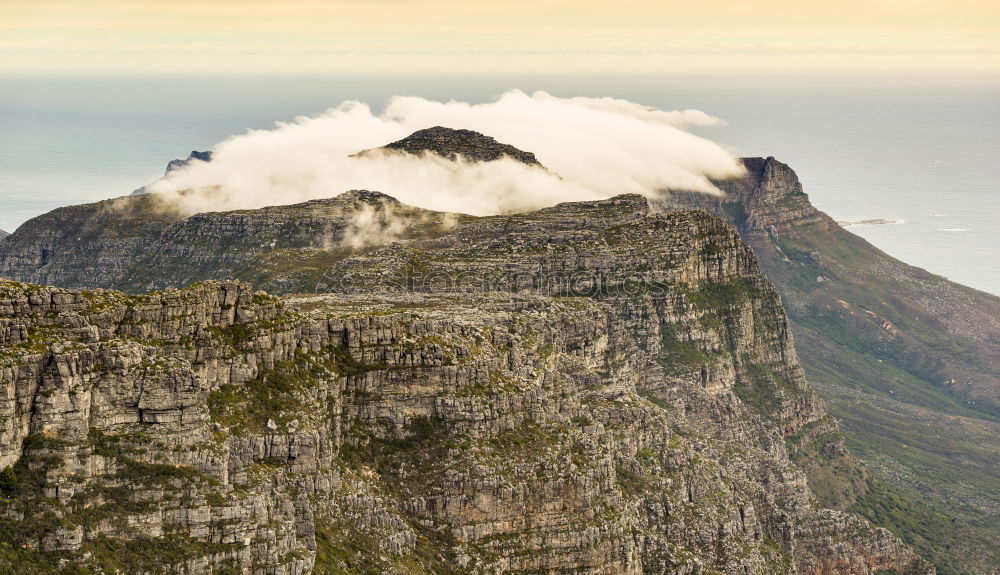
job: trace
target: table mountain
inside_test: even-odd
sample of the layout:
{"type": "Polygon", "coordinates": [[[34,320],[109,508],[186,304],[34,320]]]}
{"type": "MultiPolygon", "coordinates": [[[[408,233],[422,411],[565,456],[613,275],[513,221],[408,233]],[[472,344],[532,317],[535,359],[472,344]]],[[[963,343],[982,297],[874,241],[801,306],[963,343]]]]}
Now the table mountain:
{"type": "MultiPolygon", "coordinates": [[[[671,191],[655,203],[655,210],[704,210],[726,219],[757,254],[763,272],[776,286],[786,306],[806,373],[829,402],[832,414],[843,420],[850,449],[865,461],[874,478],[849,457],[820,457],[823,445],[800,442],[790,448],[824,506],[851,509],[896,532],[949,573],[986,572],[999,562],[1000,534],[996,528],[1000,489],[997,407],[1000,300],[901,263],[842,228],[811,205],[792,169],[771,158],[746,158],[746,177],[718,183],[723,197],[671,191]]],[[[520,269],[523,263],[508,244],[534,243],[533,250],[549,249],[547,240],[530,237],[536,223],[529,216],[480,218],[419,210],[373,192],[353,192],[334,199],[256,210],[182,216],[151,195],[59,209],[30,221],[0,244],[0,274],[16,280],[78,288],[106,287],[136,292],[182,286],[200,280],[233,277],[276,293],[331,291],[351,293],[383,289],[389,268],[372,265],[369,259],[410,269],[410,276],[392,276],[395,287],[426,280],[424,253],[445,254],[467,244],[488,255],[494,270],[520,269]]],[[[398,149],[414,153],[459,154],[462,137],[481,143],[490,138],[434,128],[430,136],[404,139],[398,149]]],[[[585,204],[562,205],[547,226],[583,233],[595,225],[595,212],[585,204]]],[[[624,222],[650,216],[644,200],[629,195],[601,205],[600,211],[617,212],[624,222]]],[[[522,289],[518,282],[492,273],[477,286],[505,290],[522,289]]],[[[457,270],[447,265],[448,275],[467,270],[484,273],[471,251],[457,270]]],[[[570,270],[603,265],[583,254],[570,270]]]]}
{"type": "Polygon", "coordinates": [[[933,573],[933,569],[889,533],[850,513],[821,508],[802,465],[851,466],[836,423],[804,379],[777,292],[761,273],[755,255],[724,220],[699,212],[652,214],[644,198],[627,195],[607,201],[566,204],[522,215],[469,219],[441,233],[360,249],[332,264],[318,280],[329,293],[275,298],[236,282],[209,282],[143,296],[107,290],[74,290],[0,281],[0,525],[0,570],[155,573],[253,572],[285,573],[728,573],[933,573]]]}

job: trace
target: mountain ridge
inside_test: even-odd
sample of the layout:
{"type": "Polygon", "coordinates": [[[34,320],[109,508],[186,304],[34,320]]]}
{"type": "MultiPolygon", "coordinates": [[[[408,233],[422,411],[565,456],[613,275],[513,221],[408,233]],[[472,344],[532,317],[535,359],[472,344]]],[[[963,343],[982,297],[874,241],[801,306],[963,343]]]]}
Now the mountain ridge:
{"type": "MultiPolygon", "coordinates": [[[[993,527],[1000,518],[1000,449],[996,448],[1000,408],[1000,298],[959,284],[896,260],[846,230],[810,204],[794,172],[773,158],[751,160],[745,180],[716,182],[726,195],[720,198],[672,191],[660,205],[666,209],[702,209],[728,219],[760,258],[762,269],[780,290],[809,379],[831,404],[831,409],[842,421],[852,450],[862,456],[880,480],[889,483],[904,498],[886,506],[864,493],[851,505],[871,519],[886,521],[937,563],[944,573],[998,573],[1000,533],[993,527]]],[[[864,492],[885,496],[883,488],[875,487],[864,492]]]]}
{"type": "Polygon", "coordinates": [[[329,268],[326,293],[276,298],[232,282],[212,281],[140,297],[107,290],[76,291],[0,281],[0,380],[8,390],[0,439],[3,471],[0,560],[46,573],[63,558],[90,572],[267,568],[270,572],[489,573],[575,572],[585,573],[697,572],[707,568],[726,573],[934,573],[888,532],[849,514],[821,508],[789,451],[815,446],[815,456],[837,463],[847,457],[835,423],[806,384],[777,293],[759,270],[755,256],[725,221],[701,212],[654,214],[640,197],[567,204],[521,215],[471,219],[440,235],[356,251],[329,268]]]}
{"type": "MultiPolygon", "coordinates": [[[[779,289],[809,380],[816,384],[844,425],[848,445],[868,463],[879,483],[844,458],[822,459],[820,451],[841,449],[803,437],[789,451],[805,469],[823,504],[838,509],[850,508],[899,534],[947,573],[989,573],[1000,535],[990,527],[1000,508],[1000,454],[994,449],[998,374],[995,342],[1000,340],[1000,299],[901,263],[847,231],[812,205],[792,169],[772,158],[746,158],[747,177],[717,183],[724,196],[669,191],[654,204],[654,211],[703,210],[728,221],[753,249],[765,274],[779,289]]],[[[284,223],[313,220],[299,212],[306,205],[268,208],[272,211],[199,215],[186,232],[162,233],[179,221],[146,220],[142,209],[132,210],[138,217],[122,222],[121,210],[96,209],[97,204],[67,211],[0,243],[0,272],[39,282],[73,280],[81,284],[144,291],[230,275],[275,292],[336,291],[361,294],[388,281],[366,258],[410,271],[393,279],[395,289],[411,289],[429,280],[426,252],[448,247],[451,242],[479,242],[488,250],[518,249],[549,250],[547,239],[526,246],[510,233],[512,222],[530,234],[539,231],[532,217],[502,216],[479,219],[461,215],[433,216],[417,211],[401,214],[402,227],[387,225],[392,218],[377,217],[373,232],[386,243],[354,246],[342,242],[352,218],[342,218],[338,232],[310,224],[297,231],[286,230],[284,223]],[[174,252],[157,260],[136,258],[127,266],[117,266],[123,229],[141,232],[131,240],[138,252],[161,243],[174,252]],[[52,231],[87,218],[112,231],[81,243],[67,233],[58,238],[52,231]],[[219,261],[220,246],[225,258],[237,253],[241,261],[219,261]],[[488,237],[469,233],[471,229],[489,229],[488,237]],[[143,230],[154,230],[157,240],[150,241],[143,230]],[[94,267],[104,257],[112,266],[94,267]],[[257,241],[258,230],[271,230],[257,241]],[[269,228],[271,218],[283,224],[269,228]]],[[[626,195],[609,202],[577,203],[540,210],[537,214],[562,213],[565,228],[586,237],[588,221],[611,214],[623,225],[652,213],[644,198],[626,195]]],[[[488,278],[492,287],[517,288],[517,278],[505,273],[488,278]]],[[[602,261],[580,256],[570,268],[599,266],[602,261]]],[[[558,270],[549,270],[546,282],[558,278],[558,270]]]]}

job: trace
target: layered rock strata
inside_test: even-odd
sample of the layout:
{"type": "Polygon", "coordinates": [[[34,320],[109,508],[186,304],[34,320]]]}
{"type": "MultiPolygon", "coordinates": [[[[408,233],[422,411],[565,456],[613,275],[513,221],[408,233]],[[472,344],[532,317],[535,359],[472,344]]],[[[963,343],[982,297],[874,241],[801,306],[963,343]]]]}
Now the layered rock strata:
{"type": "Polygon", "coordinates": [[[523,216],[479,219],[442,236],[367,250],[339,261],[318,282],[330,293],[277,299],[238,283],[210,282],[140,297],[112,291],[75,291],[11,282],[0,284],[0,464],[3,468],[0,558],[28,572],[68,568],[92,572],[415,573],[814,573],[933,572],[892,536],[851,515],[820,508],[801,468],[790,460],[789,449],[811,441],[829,458],[841,457],[842,441],[818,397],[806,386],[777,293],[760,273],[754,255],[725,222],[702,213],[650,214],[643,199],[627,196],[610,201],[564,205],[523,216]]]}

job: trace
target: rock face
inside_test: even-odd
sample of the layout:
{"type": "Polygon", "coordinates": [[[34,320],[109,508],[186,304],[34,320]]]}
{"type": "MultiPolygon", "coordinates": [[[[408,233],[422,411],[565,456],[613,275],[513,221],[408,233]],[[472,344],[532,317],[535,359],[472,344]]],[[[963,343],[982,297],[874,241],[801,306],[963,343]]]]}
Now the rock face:
{"type": "MultiPolygon", "coordinates": [[[[819,458],[819,448],[843,451],[843,445],[809,443],[807,436],[791,451],[826,507],[854,510],[899,532],[942,566],[957,565],[966,572],[987,572],[1000,562],[1000,475],[998,471],[1000,396],[1000,298],[972,290],[899,262],[844,229],[812,206],[793,170],[772,158],[746,158],[747,177],[718,183],[723,197],[668,191],[656,205],[656,210],[705,210],[728,221],[753,249],[766,276],[776,285],[787,309],[807,374],[848,429],[853,451],[894,491],[891,510],[882,509],[889,495],[848,460],[819,458]]],[[[182,216],[150,195],[59,209],[28,222],[0,244],[0,276],[22,281],[76,288],[111,288],[137,292],[184,286],[196,281],[233,277],[274,293],[375,289],[385,281],[380,269],[352,270],[367,254],[395,241],[401,245],[393,248],[417,273],[423,261],[406,250],[437,250],[410,244],[485,230],[507,240],[476,239],[496,253],[496,268],[520,269],[521,260],[507,259],[505,241],[524,242],[509,231],[532,223],[516,218],[476,218],[430,212],[406,206],[375,192],[357,192],[329,200],[259,210],[182,216]]],[[[441,137],[404,138],[411,153],[471,154],[447,143],[457,131],[444,129],[441,137]]],[[[558,208],[566,230],[588,230],[595,216],[579,206],[558,208]]],[[[634,214],[645,213],[645,203],[634,197],[617,199],[634,214]]],[[[540,251],[547,240],[534,239],[540,251]]]]}
{"type": "MultiPolygon", "coordinates": [[[[175,171],[188,166],[195,162],[211,162],[213,153],[210,151],[204,152],[192,151],[187,159],[175,159],[168,162],[164,175],[168,175],[175,171]]],[[[133,191],[132,195],[141,195],[150,193],[146,185],[133,191]]]]}
{"type": "Polygon", "coordinates": [[[325,271],[331,263],[372,242],[386,242],[439,234],[460,220],[461,216],[424,210],[408,206],[382,193],[354,190],[333,198],[289,206],[185,216],[156,194],[124,197],[86,205],[61,208],[28,221],[0,247],[0,276],[30,282],[80,288],[112,288],[138,292],[181,286],[207,279],[237,277],[273,291],[293,291],[325,271]]]}
{"type": "Polygon", "coordinates": [[[9,233],[3,230],[0,230],[0,239],[2,239],[7,236],[10,235],[9,233]]]}
{"type": "Polygon", "coordinates": [[[450,573],[696,574],[934,572],[890,534],[846,513],[820,508],[802,470],[789,456],[808,445],[829,462],[844,458],[842,439],[822,403],[805,383],[777,293],[760,272],[754,255],[724,221],[702,213],[651,214],[644,199],[627,195],[610,201],[569,204],[518,216],[477,219],[459,224],[447,234],[364,250],[337,262],[321,280],[329,293],[276,299],[235,282],[212,282],[140,297],[109,291],[75,291],[11,282],[0,283],[0,467],[11,465],[0,474],[0,567],[45,573],[70,564],[79,572],[450,573]]]}
{"type": "Polygon", "coordinates": [[[212,158],[212,152],[210,151],[204,152],[192,151],[187,159],[175,159],[169,162],[165,171],[165,176],[176,170],[180,169],[189,165],[196,161],[205,162],[211,162],[212,158]]]}
{"type": "Polygon", "coordinates": [[[453,161],[460,156],[469,161],[489,162],[499,160],[506,157],[525,164],[541,167],[533,153],[523,151],[509,145],[500,143],[493,138],[471,130],[463,129],[454,129],[438,126],[420,130],[403,139],[384,146],[381,150],[400,151],[416,155],[427,153],[433,153],[453,161]]]}
{"type": "Polygon", "coordinates": [[[809,380],[818,387],[852,437],[852,450],[863,458],[878,478],[896,490],[892,505],[886,505],[887,492],[876,485],[832,485],[824,468],[809,468],[810,476],[828,506],[853,508],[902,532],[948,573],[1000,573],[1000,469],[1000,427],[1000,298],[962,286],[898,261],[846,230],[811,205],[794,171],[774,158],[747,158],[747,178],[716,183],[726,194],[720,198],[680,192],[669,193],[659,205],[660,209],[702,209],[728,219],[758,256],[763,270],[781,293],[809,380]]]}

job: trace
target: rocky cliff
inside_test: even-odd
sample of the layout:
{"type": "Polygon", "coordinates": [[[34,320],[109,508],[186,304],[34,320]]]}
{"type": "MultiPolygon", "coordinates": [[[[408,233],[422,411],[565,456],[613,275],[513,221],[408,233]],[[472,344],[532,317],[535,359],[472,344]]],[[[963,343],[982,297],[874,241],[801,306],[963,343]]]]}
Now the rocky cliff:
{"type": "MultiPolygon", "coordinates": [[[[874,472],[875,481],[838,445],[809,440],[837,430],[818,426],[791,444],[791,455],[807,475],[823,506],[844,510],[850,508],[895,531],[941,566],[943,573],[998,573],[1000,541],[1000,448],[997,403],[1000,396],[1000,299],[950,282],[893,259],[842,228],[811,205],[793,169],[771,158],[746,158],[747,177],[718,183],[723,197],[668,191],[656,204],[656,210],[703,210],[727,220],[753,249],[764,272],[781,294],[806,372],[830,404],[832,414],[844,421],[851,450],[874,472]]],[[[30,221],[0,243],[0,275],[21,281],[81,288],[115,288],[137,293],[211,279],[236,278],[274,293],[387,290],[424,282],[480,289],[521,290],[537,281],[550,290],[561,271],[512,256],[511,245],[549,250],[547,238],[520,237],[521,227],[548,235],[553,226],[593,239],[595,214],[580,206],[561,206],[542,227],[531,218],[546,219],[547,212],[516,218],[477,218],[419,210],[374,192],[353,192],[334,199],[259,210],[182,216],[154,197],[146,196],[63,208],[30,221]],[[456,253],[468,241],[482,252],[462,252],[454,265],[444,262],[448,278],[425,275],[425,252],[456,253]],[[531,279],[530,265],[540,266],[549,277],[531,279]],[[530,266],[523,278],[509,272],[530,266]],[[479,278],[488,260],[491,273],[479,278]]],[[[483,160],[499,156],[504,146],[485,136],[438,128],[427,135],[404,139],[396,149],[411,153],[462,154],[483,160]],[[468,139],[490,151],[479,156],[462,151],[468,139]]],[[[649,216],[646,206],[636,198],[622,198],[618,204],[635,219],[649,216]]],[[[604,266],[604,260],[581,257],[581,266],[604,266]]],[[[602,276],[582,277],[574,272],[575,282],[600,282],[602,276]]]]}
{"type": "Polygon", "coordinates": [[[661,209],[701,209],[728,219],[755,252],[767,277],[779,287],[808,377],[831,404],[831,411],[843,421],[852,451],[862,457],[879,480],[891,486],[897,494],[891,496],[879,485],[852,486],[830,480],[826,469],[812,468],[809,475],[829,506],[850,507],[894,529],[936,562],[944,573],[1000,573],[1000,404],[1000,298],[962,286],[899,261],[845,230],[811,204],[794,171],[774,158],[748,158],[746,178],[716,183],[726,194],[720,198],[672,191],[658,204],[661,209]]]}
{"type": "Polygon", "coordinates": [[[29,572],[234,573],[814,573],[933,572],[893,536],[852,515],[821,508],[791,453],[810,445],[829,462],[845,457],[842,439],[819,398],[806,386],[777,293],[760,272],[754,255],[724,221],[702,213],[651,214],[643,198],[626,196],[609,201],[565,205],[519,216],[478,219],[457,224],[447,233],[357,251],[335,262],[318,281],[329,293],[276,299],[241,284],[212,282],[140,297],[112,291],[75,291],[11,282],[0,283],[0,491],[0,568],[29,572]]]}

